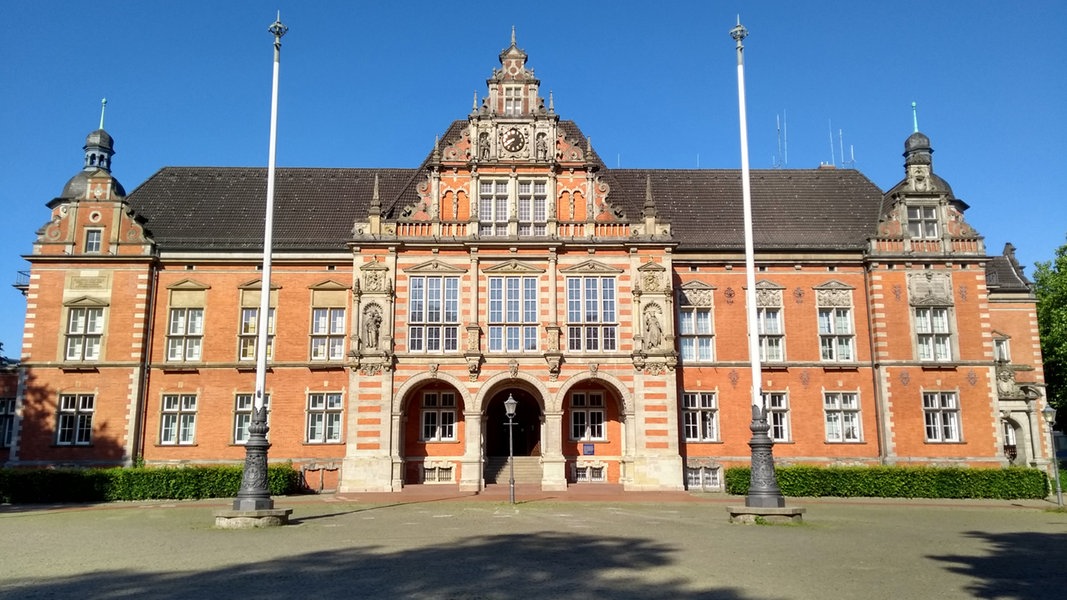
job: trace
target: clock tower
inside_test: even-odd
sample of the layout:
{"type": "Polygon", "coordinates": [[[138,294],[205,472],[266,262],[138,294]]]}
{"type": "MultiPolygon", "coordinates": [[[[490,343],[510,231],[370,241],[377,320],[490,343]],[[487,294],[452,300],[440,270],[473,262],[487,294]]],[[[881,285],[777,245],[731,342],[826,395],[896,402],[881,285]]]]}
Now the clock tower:
{"type": "Polygon", "coordinates": [[[535,76],[533,70],[526,67],[527,54],[517,46],[513,27],[510,46],[499,55],[501,65],[487,81],[488,93],[479,106],[476,95],[475,105],[469,119],[474,161],[485,164],[498,163],[531,163],[550,164],[555,161],[558,117],[551,106],[551,99],[548,108],[538,93],[540,82],[535,76]]]}

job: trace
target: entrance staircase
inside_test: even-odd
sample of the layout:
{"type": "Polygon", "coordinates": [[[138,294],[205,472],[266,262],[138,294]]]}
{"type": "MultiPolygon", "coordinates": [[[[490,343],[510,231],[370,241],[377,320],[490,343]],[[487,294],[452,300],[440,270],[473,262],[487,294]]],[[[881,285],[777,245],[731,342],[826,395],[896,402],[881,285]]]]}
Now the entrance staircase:
{"type": "MultiPolygon", "coordinates": [[[[540,484],[542,480],[542,469],[539,456],[515,456],[514,461],[514,477],[516,483],[527,483],[540,484]]],[[[488,457],[485,464],[484,477],[486,484],[508,484],[509,478],[508,457],[488,457]]]]}

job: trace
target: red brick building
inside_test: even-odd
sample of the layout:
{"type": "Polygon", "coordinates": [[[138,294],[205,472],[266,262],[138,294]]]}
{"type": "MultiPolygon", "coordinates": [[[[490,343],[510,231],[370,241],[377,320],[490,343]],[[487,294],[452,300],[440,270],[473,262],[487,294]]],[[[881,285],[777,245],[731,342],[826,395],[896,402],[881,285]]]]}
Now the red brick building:
{"type": "MultiPolygon", "coordinates": [[[[747,463],[750,419],[740,172],[736,170],[609,169],[574,122],[562,120],[542,95],[524,52],[511,43],[488,81],[487,94],[465,119],[451,123],[425,162],[413,169],[281,169],[277,170],[268,372],[270,458],[303,468],[312,487],[393,491],[410,484],[451,483],[474,490],[494,481],[507,453],[506,398],[518,400],[514,445],[520,479],[538,481],[546,490],[605,480],[636,490],[719,487],[724,466],[747,463]]],[[[964,221],[966,205],[932,169],[930,139],[917,131],[905,141],[905,178],[886,194],[854,169],[756,170],[752,176],[763,389],[779,463],[856,464],[955,464],[982,467],[1047,464],[1048,448],[1037,411],[1044,402],[1034,296],[1009,246],[1002,256],[988,256],[982,237],[964,221]]],[[[100,129],[87,138],[85,168],[67,183],[33,246],[20,384],[10,403],[7,465],[180,464],[242,461],[253,392],[266,172],[255,168],[163,168],[128,196],[111,174],[112,138],[100,129]]]]}

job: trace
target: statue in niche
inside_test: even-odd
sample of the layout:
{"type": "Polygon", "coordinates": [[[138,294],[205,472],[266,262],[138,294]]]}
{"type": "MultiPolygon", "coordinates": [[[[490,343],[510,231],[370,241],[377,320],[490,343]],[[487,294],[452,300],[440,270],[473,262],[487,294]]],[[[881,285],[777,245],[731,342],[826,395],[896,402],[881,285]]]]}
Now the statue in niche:
{"type": "Polygon", "coordinates": [[[376,306],[372,305],[365,310],[363,324],[363,341],[364,347],[368,350],[375,350],[378,348],[382,318],[380,309],[376,306]]]}
{"type": "Polygon", "coordinates": [[[647,311],[644,324],[645,328],[644,345],[646,350],[656,349],[662,344],[663,338],[662,328],[657,315],[652,311],[647,311]]]}
{"type": "Polygon", "coordinates": [[[481,159],[486,160],[490,158],[490,146],[488,133],[483,131],[479,135],[478,145],[481,159]]]}
{"type": "Polygon", "coordinates": [[[538,134],[536,144],[536,152],[538,160],[548,160],[548,148],[545,134],[541,133],[542,134],[538,134]]]}

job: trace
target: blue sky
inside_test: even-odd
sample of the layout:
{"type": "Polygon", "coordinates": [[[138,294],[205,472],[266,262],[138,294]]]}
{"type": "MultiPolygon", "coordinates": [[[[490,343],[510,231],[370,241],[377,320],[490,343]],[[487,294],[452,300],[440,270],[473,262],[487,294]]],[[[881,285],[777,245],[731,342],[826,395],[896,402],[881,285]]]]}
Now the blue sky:
{"type": "MultiPolygon", "coordinates": [[[[218,1],[107,2],[7,2],[0,79],[0,125],[7,134],[7,180],[0,193],[8,224],[0,241],[0,281],[14,282],[38,230],[50,217],[45,205],[81,167],[84,136],[98,126],[101,98],[108,97],[106,128],[117,143],[112,171],[129,192],[163,166],[263,166],[267,160],[272,48],[267,28],[278,10],[290,30],[283,40],[277,158],[279,166],[346,167],[416,167],[452,120],[465,118],[516,26],[519,43],[562,118],[576,120],[609,166],[660,168],[739,168],[735,45],[728,33],[739,14],[750,35],[745,44],[751,167],[771,168],[778,153],[777,118],[786,116],[789,168],[808,168],[841,160],[839,141],[843,137],[846,158],[884,190],[902,179],[902,145],[912,128],[911,102],[918,102],[920,129],[933,140],[935,169],[971,207],[965,218],[986,237],[988,252],[998,255],[1009,240],[1030,274],[1035,261],[1050,260],[1067,235],[1067,131],[1062,114],[1067,104],[1067,3],[1050,0],[1007,5],[991,1],[796,2],[620,1],[589,2],[544,0],[535,3],[218,1]]],[[[26,300],[10,287],[0,295],[0,338],[7,356],[18,357],[26,300]]]]}

